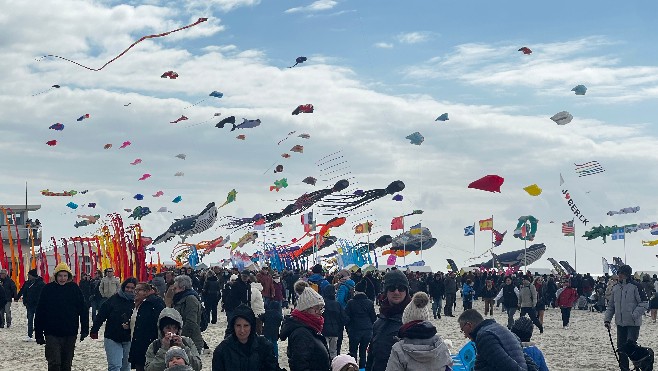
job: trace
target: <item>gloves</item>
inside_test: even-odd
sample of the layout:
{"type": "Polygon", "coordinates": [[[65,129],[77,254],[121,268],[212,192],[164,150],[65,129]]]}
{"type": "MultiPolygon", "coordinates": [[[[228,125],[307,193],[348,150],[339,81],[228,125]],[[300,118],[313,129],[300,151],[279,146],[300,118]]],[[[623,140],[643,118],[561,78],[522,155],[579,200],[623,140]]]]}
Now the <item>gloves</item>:
{"type": "Polygon", "coordinates": [[[35,339],[37,344],[41,345],[45,345],[46,343],[45,338],[43,333],[35,333],[35,339]]]}
{"type": "MultiPolygon", "coordinates": [[[[89,335],[91,339],[96,340],[98,339],[98,334],[96,333],[92,333],[89,335]]],[[[82,337],[81,340],[82,342],[82,337]]]]}
{"type": "Polygon", "coordinates": [[[604,324],[604,326],[608,329],[612,328],[611,327],[610,323],[609,321],[605,321],[604,324]]]}
{"type": "Polygon", "coordinates": [[[80,338],[81,343],[88,335],[88,333],[81,333],[80,338]]]}

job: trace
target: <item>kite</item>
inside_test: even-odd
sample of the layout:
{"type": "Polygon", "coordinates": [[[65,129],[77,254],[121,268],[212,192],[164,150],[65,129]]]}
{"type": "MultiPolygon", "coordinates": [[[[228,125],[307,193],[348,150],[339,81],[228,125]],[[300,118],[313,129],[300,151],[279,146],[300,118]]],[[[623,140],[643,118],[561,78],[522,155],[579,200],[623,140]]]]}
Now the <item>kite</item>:
{"type": "Polygon", "coordinates": [[[504,253],[499,255],[495,254],[492,254],[494,257],[488,261],[473,265],[470,267],[493,267],[493,259],[504,266],[517,267],[523,265],[527,257],[527,265],[530,265],[540,259],[542,255],[546,252],[546,248],[545,244],[542,243],[538,244],[533,244],[526,249],[522,249],[504,253]]]}
{"type": "Polygon", "coordinates": [[[437,121],[447,121],[449,120],[448,113],[443,113],[434,120],[437,121]]]}
{"type": "Polygon", "coordinates": [[[542,193],[542,189],[536,184],[533,184],[523,188],[529,195],[534,196],[538,196],[542,193]]]}
{"type": "Polygon", "coordinates": [[[303,183],[315,186],[317,181],[317,179],[313,177],[310,176],[303,179],[302,182],[303,183]]]}
{"type": "Polygon", "coordinates": [[[505,179],[497,175],[487,175],[469,184],[468,188],[478,189],[483,191],[496,192],[501,193],[500,189],[505,179]]]}
{"type": "Polygon", "coordinates": [[[556,124],[561,125],[565,125],[569,123],[573,120],[573,117],[569,112],[565,111],[561,111],[552,116],[550,119],[554,121],[556,124]]]}
{"type": "Polygon", "coordinates": [[[141,181],[145,180],[151,177],[151,174],[146,173],[144,174],[137,180],[141,181]]]}
{"type": "Polygon", "coordinates": [[[48,128],[50,129],[58,131],[62,131],[63,130],[65,126],[64,125],[60,123],[57,123],[52,125],[48,128]]]}
{"type": "Polygon", "coordinates": [[[658,240],[652,240],[646,241],[642,240],[642,246],[654,246],[658,245],[658,240]]]}
{"type": "Polygon", "coordinates": [[[181,171],[177,172],[174,174],[175,175],[173,176],[180,177],[184,176],[184,172],[179,172],[181,171]]]}
{"type": "Polygon", "coordinates": [[[135,159],[133,162],[129,163],[132,165],[136,165],[141,163],[143,161],[139,158],[135,159]]]}
{"type": "Polygon", "coordinates": [[[295,64],[287,68],[292,68],[298,65],[298,64],[305,63],[303,62],[307,61],[307,57],[302,56],[298,57],[297,57],[295,61],[295,64]]]}
{"type": "Polygon", "coordinates": [[[395,194],[397,195],[393,196],[392,200],[397,201],[401,201],[403,200],[403,196],[399,194],[395,194]]]}
{"type": "Polygon", "coordinates": [[[122,209],[127,212],[132,212],[132,209],[126,208],[122,209]]]}
{"type": "Polygon", "coordinates": [[[606,171],[600,164],[597,160],[591,161],[581,164],[575,164],[574,162],[575,167],[575,171],[578,175],[580,177],[591,175],[599,173],[606,171]]]}
{"type": "Polygon", "coordinates": [[[84,226],[86,226],[90,224],[95,224],[90,222],[86,220],[82,220],[80,221],[76,221],[78,222],[74,223],[74,227],[77,228],[84,226]]]}
{"type": "Polygon", "coordinates": [[[81,116],[77,119],[78,122],[79,120],[79,122],[84,120],[90,118],[90,114],[85,114],[81,116]]]}
{"type": "Polygon", "coordinates": [[[94,224],[100,219],[100,215],[96,214],[98,215],[78,215],[78,218],[83,218],[89,224],[94,224]]]}
{"type": "Polygon", "coordinates": [[[233,251],[237,248],[239,247],[243,247],[244,245],[248,243],[255,243],[258,237],[258,233],[256,232],[249,232],[244,235],[236,242],[231,242],[230,245],[231,245],[230,250],[233,251]]]}
{"type": "Polygon", "coordinates": [[[66,204],[66,206],[72,209],[76,209],[78,208],[78,204],[71,202],[70,202],[66,204]]]}
{"type": "Polygon", "coordinates": [[[424,136],[418,132],[415,132],[405,137],[405,139],[411,140],[410,141],[410,143],[416,145],[420,145],[422,144],[424,140],[424,136]]]}
{"type": "Polygon", "coordinates": [[[587,90],[587,87],[583,85],[578,85],[571,89],[571,91],[575,92],[575,95],[585,95],[587,90]]]}
{"type": "Polygon", "coordinates": [[[273,230],[273,229],[282,227],[284,225],[280,222],[277,222],[270,224],[268,227],[269,230],[273,230]]]}
{"type": "Polygon", "coordinates": [[[182,153],[177,155],[174,157],[184,160],[186,159],[186,154],[182,153]]]}
{"type": "Polygon", "coordinates": [[[554,258],[547,258],[547,259],[552,265],[559,276],[564,276],[567,274],[562,267],[558,263],[554,258]]]}
{"type": "Polygon", "coordinates": [[[235,189],[232,189],[227,195],[226,201],[221,205],[217,208],[220,208],[236,200],[237,192],[235,189]]]}
{"type": "Polygon", "coordinates": [[[159,236],[153,241],[153,245],[168,241],[178,235],[182,237],[183,241],[188,237],[195,234],[201,233],[209,229],[215,222],[217,218],[217,209],[214,202],[210,202],[199,214],[177,220],[170,226],[166,232],[159,236]]]}
{"type": "Polygon", "coordinates": [[[54,146],[57,145],[57,140],[50,140],[45,143],[50,146],[54,146]]]}
{"type": "Polygon", "coordinates": [[[607,241],[607,236],[611,235],[616,232],[620,229],[617,225],[611,226],[605,226],[600,225],[597,227],[592,227],[591,231],[586,231],[582,237],[584,237],[588,240],[597,239],[595,238],[601,237],[604,243],[608,242],[607,241]]]}
{"type": "Polygon", "coordinates": [[[162,78],[176,79],[180,76],[179,75],[177,72],[173,71],[170,70],[162,74],[161,77],[162,78]]]}
{"type": "Polygon", "coordinates": [[[303,146],[301,145],[295,145],[289,150],[292,152],[303,153],[303,146]]]}
{"type": "Polygon", "coordinates": [[[284,168],[283,165],[277,165],[274,171],[274,173],[276,173],[283,172],[284,168]]]}
{"type": "Polygon", "coordinates": [[[88,190],[83,190],[85,191],[82,191],[79,193],[84,194],[88,193],[88,190]]]}
{"type": "Polygon", "coordinates": [[[109,143],[104,145],[104,149],[107,149],[105,150],[112,148],[112,144],[109,143]]]}
{"type": "Polygon", "coordinates": [[[297,136],[304,139],[309,139],[310,137],[310,135],[305,133],[303,133],[299,135],[297,136]]]}
{"type": "Polygon", "coordinates": [[[156,211],[159,212],[170,212],[167,209],[167,207],[161,207],[156,211]]]}
{"type": "Polygon", "coordinates": [[[577,207],[574,201],[571,197],[569,191],[563,188],[562,192],[564,195],[568,205],[572,211],[575,217],[576,216],[585,226],[589,221],[582,213],[577,207]]]}
{"type": "Polygon", "coordinates": [[[278,193],[281,188],[287,188],[288,185],[287,180],[286,178],[282,178],[282,179],[274,181],[274,185],[269,187],[270,191],[276,190],[278,193]]]}
{"type": "Polygon", "coordinates": [[[124,141],[120,147],[118,148],[122,149],[127,147],[131,145],[131,142],[129,141],[124,141]]]}
{"type": "Polygon", "coordinates": [[[314,108],[312,104],[305,104],[303,105],[299,105],[294,111],[293,109],[292,115],[298,115],[301,113],[312,113],[314,112],[314,108]]]}
{"type": "Polygon", "coordinates": [[[237,138],[235,139],[244,140],[246,139],[246,135],[242,134],[241,134],[235,137],[237,138]]]}
{"type": "Polygon", "coordinates": [[[220,122],[215,125],[218,128],[224,128],[225,124],[229,123],[230,124],[235,124],[235,116],[230,116],[220,120],[220,122]]]}
{"type": "Polygon", "coordinates": [[[323,206],[333,208],[338,211],[351,211],[359,207],[361,207],[369,203],[385,196],[400,192],[406,187],[403,181],[398,180],[391,183],[384,189],[377,189],[365,191],[358,195],[337,195],[333,197],[329,197],[323,206]]]}
{"type": "Polygon", "coordinates": [[[536,233],[537,229],[538,220],[533,216],[529,215],[519,217],[517,225],[514,231],[513,236],[522,240],[533,241],[536,233]]]}
{"type": "Polygon", "coordinates": [[[131,103],[130,101],[128,104],[124,104],[124,107],[126,107],[132,104],[131,103]]]}
{"type": "Polygon", "coordinates": [[[420,233],[413,233],[410,231],[405,232],[392,239],[392,243],[390,249],[383,251],[381,255],[393,254],[399,257],[403,257],[408,255],[412,252],[419,254],[421,250],[426,250],[436,245],[437,239],[432,237],[432,235],[429,229],[425,227],[420,228],[420,233]]]}
{"type": "MultiPolygon", "coordinates": [[[[221,98],[223,97],[223,93],[222,93],[218,91],[212,91],[209,95],[210,97],[221,98]]],[[[195,106],[203,102],[209,98],[206,98],[204,99],[184,108],[185,109],[187,109],[195,106]]]]}
{"type": "Polygon", "coordinates": [[[34,94],[31,96],[35,96],[40,95],[44,93],[48,92],[53,89],[58,89],[62,86],[58,85],[52,85],[51,88],[45,90],[34,94]]]}
{"type": "Polygon", "coordinates": [[[492,232],[494,236],[494,240],[493,245],[495,247],[497,247],[501,245],[505,236],[507,232],[508,231],[501,233],[492,228],[492,232]]]}
{"type": "Polygon", "coordinates": [[[186,116],[182,115],[181,116],[181,117],[175,120],[170,122],[170,123],[174,124],[185,120],[189,120],[188,119],[186,116]]]}
{"type": "Polygon", "coordinates": [[[152,197],[159,197],[164,195],[164,192],[160,190],[158,191],[154,194],[153,193],[152,197]]]}
{"type": "Polygon", "coordinates": [[[132,212],[129,216],[129,218],[133,218],[135,220],[140,220],[145,216],[151,213],[151,211],[149,207],[147,207],[137,206],[132,212]]]}
{"type": "Polygon", "coordinates": [[[137,44],[146,39],[155,38],[166,36],[172,33],[180,31],[197,25],[208,20],[208,18],[200,18],[195,22],[183,27],[162,33],[143,36],[132,44],[118,55],[107,62],[99,68],[92,68],[81,64],[72,60],[59,56],[50,54],[42,57],[38,60],[41,60],[47,57],[51,57],[61,59],[69,62],[89,70],[94,71],[99,71],[122,56],[126,53],[137,44]]]}
{"type": "Polygon", "coordinates": [[[52,192],[47,189],[43,190],[40,193],[45,196],[73,196],[77,194],[78,192],[74,190],[59,192],[52,192]]]}
{"type": "Polygon", "coordinates": [[[517,50],[525,55],[530,55],[532,52],[533,51],[529,48],[524,46],[517,50]]]}
{"type": "Polygon", "coordinates": [[[563,266],[569,275],[574,276],[577,274],[576,270],[566,261],[560,261],[559,263],[563,266]]]}
{"type": "Polygon", "coordinates": [[[96,203],[88,203],[88,204],[87,206],[91,208],[95,208],[96,207],[96,203]]]}
{"type": "Polygon", "coordinates": [[[260,125],[261,124],[261,120],[260,119],[250,120],[243,118],[243,122],[237,125],[233,124],[231,131],[233,131],[237,129],[241,129],[254,128],[260,125]]]}
{"type": "Polygon", "coordinates": [[[142,194],[136,194],[136,195],[132,197],[137,200],[142,200],[144,199],[144,195],[142,194]]]}
{"type": "Polygon", "coordinates": [[[176,196],[172,201],[174,203],[178,203],[182,201],[182,196],[178,195],[180,196],[176,196]]]}
{"type": "Polygon", "coordinates": [[[636,207],[631,207],[623,208],[618,211],[611,211],[607,212],[607,215],[612,216],[618,214],[622,214],[637,213],[640,209],[640,207],[638,206],[636,207]]]}
{"type": "Polygon", "coordinates": [[[286,158],[286,159],[291,157],[290,154],[286,153],[281,154],[281,157],[286,158]]]}

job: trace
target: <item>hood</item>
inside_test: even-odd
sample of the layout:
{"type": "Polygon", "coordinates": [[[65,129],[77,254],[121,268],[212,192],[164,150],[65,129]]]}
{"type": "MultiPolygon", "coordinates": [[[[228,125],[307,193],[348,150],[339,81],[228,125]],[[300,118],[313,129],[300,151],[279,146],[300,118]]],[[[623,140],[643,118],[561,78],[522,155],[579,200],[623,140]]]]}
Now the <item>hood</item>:
{"type": "MultiPolygon", "coordinates": [[[[182,317],[178,311],[173,308],[169,308],[165,307],[160,313],[158,319],[158,329],[160,328],[160,324],[163,319],[166,318],[172,319],[178,323],[181,329],[182,329],[183,325],[183,321],[182,317]]],[[[158,334],[159,340],[163,337],[162,333],[159,329],[158,334]]]]}
{"type": "Polygon", "coordinates": [[[263,287],[261,283],[259,282],[254,282],[249,286],[253,289],[257,289],[258,291],[262,291],[263,289],[263,287]]]}
{"type": "Polygon", "coordinates": [[[320,274],[316,273],[308,277],[308,281],[310,282],[317,283],[324,279],[324,276],[320,274]]]}
{"type": "Polygon", "coordinates": [[[240,304],[233,312],[233,316],[229,322],[229,327],[233,327],[235,323],[235,320],[239,317],[244,319],[248,321],[252,328],[251,336],[255,334],[256,322],[256,318],[254,313],[252,309],[248,306],[244,304],[240,304]]]}
{"type": "Polygon", "coordinates": [[[367,295],[363,292],[358,292],[358,291],[354,293],[353,299],[357,300],[361,300],[368,299],[367,295]]]}
{"type": "Polygon", "coordinates": [[[292,316],[286,315],[283,321],[280,332],[280,339],[284,341],[291,335],[294,330],[300,328],[307,327],[305,325],[294,318],[292,316]]]}
{"type": "Polygon", "coordinates": [[[451,360],[449,350],[441,337],[435,335],[428,339],[404,339],[400,341],[402,350],[411,358],[420,363],[427,363],[427,364],[438,361],[439,364],[451,364],[451,360]]]}
{"type": "Polygon", "coordinates": [[[400,338],[413,339],[429,339],[436,335],[437,331],[435,326],[431,322],[427,321],[414,321],[410,323],[402,326],[399,331],[398,335],[400,338]]]}

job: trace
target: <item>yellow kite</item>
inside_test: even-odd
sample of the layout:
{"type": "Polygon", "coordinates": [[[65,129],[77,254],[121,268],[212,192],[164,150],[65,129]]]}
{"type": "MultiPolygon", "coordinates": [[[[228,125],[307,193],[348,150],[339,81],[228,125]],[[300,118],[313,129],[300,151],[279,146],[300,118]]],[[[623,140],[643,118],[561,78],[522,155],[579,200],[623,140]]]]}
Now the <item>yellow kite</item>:
{"type": "Polygon", "coordinates": [[[542,189],[536,184],[533,184],[523,188],[529,195],[534,196],[538,196],[542,193],[542,189]]]}
{"type": "Polygon", "coordinates": [[[642,245],[645,246],[653,246],[658,245],[658,238],[657,240],[647,241],[642,240],[642,245]]]}

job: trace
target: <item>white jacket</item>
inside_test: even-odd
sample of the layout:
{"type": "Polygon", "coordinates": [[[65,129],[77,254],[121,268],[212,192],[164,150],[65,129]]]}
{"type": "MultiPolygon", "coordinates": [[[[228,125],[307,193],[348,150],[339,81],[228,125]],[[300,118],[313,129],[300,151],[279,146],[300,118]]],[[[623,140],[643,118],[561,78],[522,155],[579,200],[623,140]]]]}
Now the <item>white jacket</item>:
{"type": "Polygon", "coordinates": [[[257,282],[250,283],[251,297],[251,308],[254,313],[257,317],[265,313],[264,303],[262,293],[263,287],[261,283],[257,282]]]}

